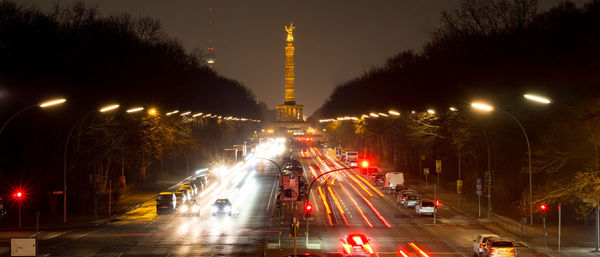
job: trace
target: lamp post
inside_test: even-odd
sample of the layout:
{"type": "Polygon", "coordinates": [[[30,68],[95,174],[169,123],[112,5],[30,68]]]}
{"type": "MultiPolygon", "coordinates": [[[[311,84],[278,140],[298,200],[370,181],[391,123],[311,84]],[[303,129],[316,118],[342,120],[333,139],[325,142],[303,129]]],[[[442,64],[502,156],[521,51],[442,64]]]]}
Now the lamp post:
{"type": "MultiPolygon", "coordinates": [[[[533,225],[533,213],[532,190],[532,161],[531,152],[530,141],[526,132],[520,121],[512,114],[502,109],[498,109],[503,113],[509,117],[514,121],[515,121],[521,130],[526,140],[528,151],[528,162],[529,184],[529,208],[530,224],[533,225]]],[[[494,110],[494,107],[488,104],[479,102],[474,102],[470,105],[475,109],[481,110],[483,111],[490,112],[494,110]]],[[[529,94],[523,95],[527,99],[541,103],[551,103],[547,98],[529,94]]]]}
{"type": "Polygon", "coordinates": [[[97,111],[102,112],[108,112],[116,109],[120,106],[115,104],[103,107],[98,110],[93,110],[89,112],[84,115],[78,120],[75,123],[71,128],[65,142],[64,148],[63,163],[63,222],[67,224],[67,157],[68,145],[73,132],[75,128],[81,122],[89,115],[97,111]]]}
{"type": "Polygon", "coordinates": [[[39,104],[31,105],[24,108],[12,115],[3,125],[0,129],[0,135],[4,129],[9,123],[12,120],[17,116],[23,112],[27,110],[31,109],[35,107],[46,108],[58,105],[66,102],[66,99],[62,98],[58,99],[55,99],[43,102],[39,104]]]}

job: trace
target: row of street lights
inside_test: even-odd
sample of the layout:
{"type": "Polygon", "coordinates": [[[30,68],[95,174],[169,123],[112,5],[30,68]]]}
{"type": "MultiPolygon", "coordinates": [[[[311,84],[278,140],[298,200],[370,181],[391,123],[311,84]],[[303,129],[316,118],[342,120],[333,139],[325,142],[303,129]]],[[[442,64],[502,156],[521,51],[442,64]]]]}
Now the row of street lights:
{"type": "MultiPolygon", "coordinates": [[[[470,104],[472,108],[480,111],[491,112],[497,109],[508,116],[517,123],[525,138],[528,150],[528,162],[529,184],[529,208],[530,224],[533,225],[533,212],[532,189],[532,162],[530,142],[526,131],[520,121],[513,115],[504,109],[498,108],[484,102],[474,102],[470,104]]],[[[379,112],[377,113],[372,112],[368,114],[362,114],[360,119],[373,118],[383,118],[391,116],[400,116],[400,113],[394,110],[389,110],[387,114],[379,112]]],[[[524,94],[523,97],[527,100],[542,104],[550,104],[551,100],[543,96],[531,94],[524,94]]],[[[323,119],[319,120],[320,123],[349,120],[359,120],[359,118],[354,116],[347,116],[343,117],[338,117],[335,119],[323,119]]],[[[425,112],[432,115],[436,114],[435,109],[429,109],[425,112]]],[[[453,112],[459,111],[456,107],[450,106],[449,110],[453,112]]],[[[411,111],[412,115],[416,113],[415,111],[411,111]]]]}
{"type": "MultiPolygon", "coordinates": [[[[121,107],[119,104],[111,104],[89,112],[84,115],[77,121],[74,124],[71,128],[65,142],[64,148],[63,165],[63,222],[67,223],[67,157],[68,145],[72,134],[76,126],[86,117],[96,112],[107,113],[116,110],[121,107]]],[[[35,107],[44,108],[52,107],[66,103],[68,101],[63,98],[58,98],[42,102],[42,103],[27,106],[14,114],[6,121],[0,129],[0,134],[11,121],[20,114],[35,107]]],[[[211,114],[196,113],[191,115],[191,118],[215,118],[221,120],[251,122],[261,122],[259,120],[229,116],[225,117],[221,115],[211,114]]],[[[146,108],[138,105],[137,107],[133,107],[126,110],[127,113],[136,113],[144,110],[146,108]]],[[[152,116],[160,115],[156,108],[148,108],[148,114],[152,116]]],[[[166,117],[177,113],[180,111],[177,110],[166,113],[166,117]]],[[[183,117],[190,115],[192,111],[188,111],[179,115],[183,117]]]]}

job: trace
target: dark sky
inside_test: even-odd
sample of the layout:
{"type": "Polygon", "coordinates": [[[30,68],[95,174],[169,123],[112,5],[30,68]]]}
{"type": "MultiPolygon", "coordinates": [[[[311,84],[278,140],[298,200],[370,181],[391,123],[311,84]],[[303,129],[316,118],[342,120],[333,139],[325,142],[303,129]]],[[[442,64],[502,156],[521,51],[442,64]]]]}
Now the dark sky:
{"type": "MultiPolygon", "coordinates": [[[[266,102],[270,109],[283,102],[285,33],[283,26],[293,21],[297,28],[294,34],[296,50],[296,102],[305,105],[305,112],[310,114],[326,100],[336,85],[360,75],[371,67],[382,64],[387,58],[405,49],[419,50],[429,38],[437,25],[441,11],[457,7],[460,0],[262,0],[86,0],[85,2],[97,5],[104,14],[116,14],[127,12],[135,16],[149,16],[160,19],[167,33],[179,39],[188,50],[200,47],[205,48],[208,40],[208,8],[213,7],[214,32],[213,37],[217,59],[216,70],[225,76],[239,81],[252,90],[259,100],[266,102]]],[[[19,2],[34,3],[46,10],[57,0],[22,0],[19,2]]],[[[560,0],[540,0],[540,11],[557,4],[560,0]]],[[[587,0],[574,0],[579,5],[587,0]]],[[[60,3],[69,3],[73,0],[67,0],[60,3]]]]}

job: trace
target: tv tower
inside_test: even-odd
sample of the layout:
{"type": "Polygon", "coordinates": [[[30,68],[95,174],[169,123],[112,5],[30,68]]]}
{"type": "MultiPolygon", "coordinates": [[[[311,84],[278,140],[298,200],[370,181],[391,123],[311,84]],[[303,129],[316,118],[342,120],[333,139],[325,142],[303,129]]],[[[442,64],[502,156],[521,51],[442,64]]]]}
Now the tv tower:
{"type": "Polygon", "coordinates": [[[214,66],[216,61],[216,57],[213,44],[213,8],[209,6],[208,11],[208,38],[207,52],[206,61],[207,65],[210,69],[214,69],[214,66]]]}

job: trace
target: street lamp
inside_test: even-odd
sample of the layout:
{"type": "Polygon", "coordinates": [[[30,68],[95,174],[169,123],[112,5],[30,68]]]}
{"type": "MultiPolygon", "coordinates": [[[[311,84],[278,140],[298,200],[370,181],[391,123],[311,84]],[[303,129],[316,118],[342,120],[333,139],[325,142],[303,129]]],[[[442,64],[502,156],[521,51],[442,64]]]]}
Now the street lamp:
{"type": "Polygon", "coordinates": [[[391,115],[396,116],[400,116],[400,113],[397,111],[393,110],[389,110],[388,113],[391,115]]]}
{"type": "Polygon", "coordinates": [[[144,110],[144,107],[133,107],[135,108],[131,108],[126,111],[128,113],[133,113],[138,112],[144,110]]]}
{"type": "Polygon", "coordinates": [[[547,98],[542,96],[530,94],[526,94],[523,96],[527,99],[538,103],[547,104],[551,103],[550,99],[547,98]]]}
{"type": "Polygon", "coordinates": [[[41,103],[28,106],[22,109],[16,113],[11,116],[3,125],[0,129],[0,135],[4,129],[8,124],[8,123],[21,113],[27,110],[31,109],[35,107],[46,108],[54,106],[59,105],[66,102],[66,99],[62,98],[58,98],[60,99],[54,99],[46,101],[41,103]]]}
{"type": "MultiPolygon", "coordinates": [[[[66,223],[67,221],[67,154],[69,141],[72,134],[76,126],[82,121],[89,115],[97,111],[93,110],[84,115],[78,120],[74,124],[71,128],[65,142],[64,148],[63,163],[63,187],[64,185],[63,192],[63,222],[66,223]]],[[[120,105],[114,104],[113,105],[105,106],[99,109],[98,111],[103,113],[112,111],[117,109],[120,105]]]]}
{"type": "MultiPolygon", "coordinates": [[[[530,220],[530,224],[533,225],[533,213],[532,190],[532,163],[530,143],[528,136],[524,128],[519,120],[514,116],[508,112],[502,109],[499,109],[500,111],[508,116],[516,122],[520,128],[526,140],[528,151],[528,162],[529,184],[529,204],[530,220]]],[[[480,102],[474,102],[470,105],[475,109],[481,110],[483,111],[490,112],[494,110],[494,107],[488,104],[480,102]]]]}

